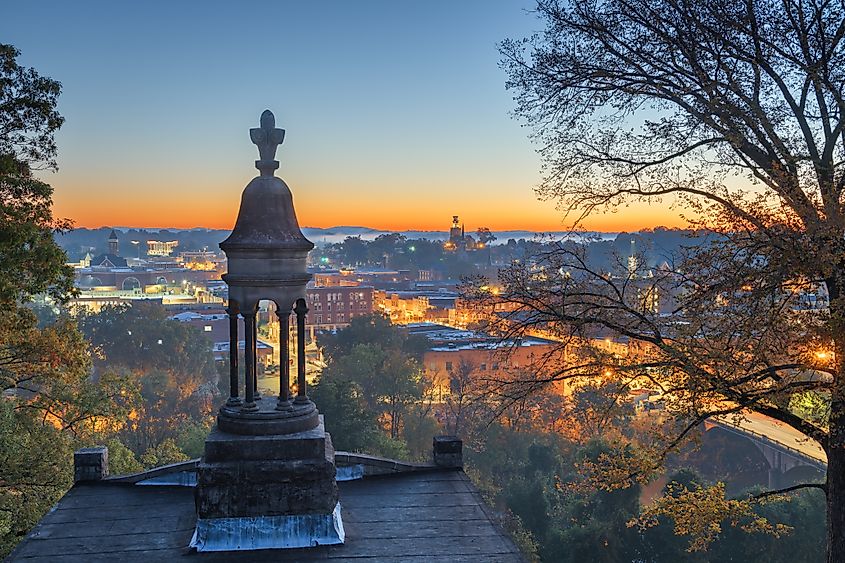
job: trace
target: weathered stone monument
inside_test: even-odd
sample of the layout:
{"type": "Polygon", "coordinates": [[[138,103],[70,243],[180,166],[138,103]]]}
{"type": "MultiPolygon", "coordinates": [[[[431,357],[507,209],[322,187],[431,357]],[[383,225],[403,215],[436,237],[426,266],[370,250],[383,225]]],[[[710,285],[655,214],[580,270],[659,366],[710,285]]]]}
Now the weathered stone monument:
{"type": "Polygon", "coordinates": [[[268,109],[261,115],[259,128],[249,130],[252,141],[258,146],[260,158],[254,163],[260,173],[243,191],[239,214],[231,235],[219,245],[228,257],[228,272],[222,278],[228,284],[230,332],[230,397],[218,413],[217,424],[206,441],[204,455],[199,465],[196,499],[198,522],[190,545],[201,551],[302,547],[343,543],[344,537],[335,474],[334,451],[321,416],[307,394],[305,372],[305,287],[311,276],[306,269],[306,257],[314,245],[303,236],[297,220],[289,187],[273,173],[279,166],[274,154],[284,138],[284,130],[275,127],[275,117],[268,109]],[[263,398],[258,392],[256,366],[256,313],[260,299],[275,302],[280,325],[280,396],[263,398]],[[297,375],[296,396],[291,397],[289,337],[291,312],[295,315],[297,375]],[[241,397],[238,360],[238,314],[244,320],[244,385],[241,397]]]}

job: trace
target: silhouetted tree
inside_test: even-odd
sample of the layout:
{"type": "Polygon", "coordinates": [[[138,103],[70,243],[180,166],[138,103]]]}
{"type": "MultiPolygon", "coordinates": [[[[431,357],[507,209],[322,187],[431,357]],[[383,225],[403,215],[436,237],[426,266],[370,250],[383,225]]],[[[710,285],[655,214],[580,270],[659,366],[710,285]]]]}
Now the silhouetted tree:
{"type": "MultiPolygon", "coordinates": [[[[678,2],[659,0],[612,0],[597,2],[538,1],[537,12],[548,27],[528,41],[505,41],[501,47],[510,87],[516,94],[517,114],[527,121],[541,145],[547,171],[539,195],[559,201],[578,224],[588,213],[639,199],[654,203],[666,196],[686,205],[696,226],[720,235],[713,243],[680,257],[672,269],[648,281],[620,273],[611,276],[591,268],[576,250],[560,248],[536,257],[534,272],[512,270],[505,275],[508,296],[525,307],[523,326],[554,326],[586,336],[598,327],[650,347],[650,357],[627,363],[623,382],[643,378],[662,388],[670,412],[689,422],[679,436],[667,438],[668,448],[709,415],[755,409],[799,430],[822,444],[828,459],[827,483],[806,485],[827,492],[827,561],[845,561],[845,238],[845,8],[840,3],[779,1],[678,2]],[[830,395],[829,432],[787,409],[791,394],[822,389],[830,395]],[[649,288],[680,299],[663,317],[642,307],[642,291],[649,288]],[[800,305],[801,294],[829,295],[829,301],[813,312],[800,305]],[[831,377],[807,378],[799,375],[822,367],[831,377]],[[752,189],[738,189],[736,176],[752,189]],[[833,353],[813,356],[821,346],[833,353]]],[[[584,375],[603,362],[580,366],[584,375]]],[[[573,366],[559,377],[578,376],[573,366]]],[[[647,462],[632,474],[648,473],[647,462]]]]}

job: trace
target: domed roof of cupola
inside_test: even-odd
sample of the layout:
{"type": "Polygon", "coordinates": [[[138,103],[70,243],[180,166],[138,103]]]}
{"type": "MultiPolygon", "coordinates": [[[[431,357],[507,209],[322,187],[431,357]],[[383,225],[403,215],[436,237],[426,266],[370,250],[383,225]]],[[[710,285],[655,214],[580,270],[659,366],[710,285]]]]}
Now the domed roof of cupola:
{"type": "Polygon", "coordinates": [[[274,301],[281,310],[290,309],[297,300],[305,297],[305,287],[311,276],[307,271],[307,255],[314,246],[302,233],[297,220],[291,191],[283,180],[273,175],[279,164],[275,159],[275,151],[284,138],[284,130],[275,127],[275,119],[272,112],[266,109],[261,116],[259,128],[250,129],[250,138],[259,148],[260,159],[254,162],[261,174],[250,182],[243,192],[238,216],[232,234],[219,245],[227,257],[227,273],[221,277],[227,283],[229,300],[242,310],[254,310],[260,300],[268,299],[274,301]]]}
{"type": "Polygon", "coordinates": [[[243,192],[239,213],[232,234],[219,245],[223,251],[254,248],[312,249],[314,245],[302,234],[295,212],[291,191],[284,181],[274,176],[258,176],[251,181],[243,192]]]}
{"type": "Polygon", "coordinates": [[[276,148],[284,139],[285,130],[275,128],[275,119],[272,112],[265,110],[260,119],[261,128],[250,130],[251,139],[259,148],[260,158],[254,164],[262,173],[250,182],[243,192],[238,216],[232,234],[219,245],[225,252],[254,249],[259,250],[311,250],[314,246],[302,233],[297,220],[290,189],[284,181],[273,174],[280,164],[275,159],[276,148]]]}

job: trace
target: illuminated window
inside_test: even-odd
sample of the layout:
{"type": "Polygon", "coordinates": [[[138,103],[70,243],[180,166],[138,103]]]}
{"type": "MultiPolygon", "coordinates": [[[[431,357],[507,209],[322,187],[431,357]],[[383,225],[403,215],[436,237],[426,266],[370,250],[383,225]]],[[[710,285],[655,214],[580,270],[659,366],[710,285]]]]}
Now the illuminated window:
{"type": "Polygon", "coordinates": [[[212,330],[212,326],[208,325],[205,325],[204,327],[204,331],[207,332],[211,332],[212,330]]]}

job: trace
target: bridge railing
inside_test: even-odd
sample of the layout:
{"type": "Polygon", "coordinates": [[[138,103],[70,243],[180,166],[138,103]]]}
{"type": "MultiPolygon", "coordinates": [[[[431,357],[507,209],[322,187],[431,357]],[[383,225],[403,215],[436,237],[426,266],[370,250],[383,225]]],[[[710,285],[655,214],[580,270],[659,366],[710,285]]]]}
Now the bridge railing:
{"type": "MultiPolygon", "coordinates": [[[[805,460],[809,460],[826,468],[827,464],[826,459],[819,459],[797,449],[756,431],[715,418],[711,418],[712,423],[746,434],[749,434],[755,437],[778,447],[784,449],[798,457],[805,460]]],[[[807,437],[806,440],[813,440],[807,437]]],[[[823,450],[822,455],[824,454],[823,450]]]]}

